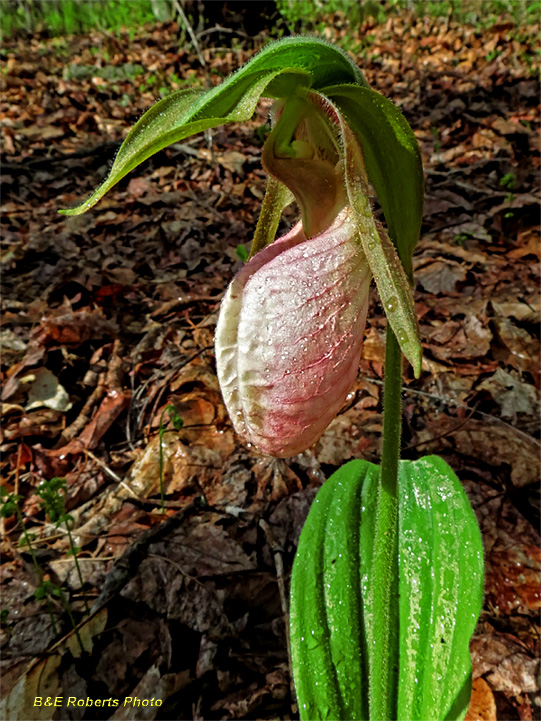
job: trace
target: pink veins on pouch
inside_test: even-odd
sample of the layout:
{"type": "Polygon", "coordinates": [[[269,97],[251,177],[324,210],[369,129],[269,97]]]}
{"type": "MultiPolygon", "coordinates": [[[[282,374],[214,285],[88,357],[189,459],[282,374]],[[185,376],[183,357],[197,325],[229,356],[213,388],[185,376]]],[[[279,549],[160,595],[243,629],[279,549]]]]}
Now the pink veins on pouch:
{"type": "Polygon", "coordinates": [[[225,403],[237,433],[266,453],[279,457],[288,457],[301,452],[315,443],[341,407],[355,379],[359,364],[368,303],[371,274],[347,206],[342,209],[331,226],[318,236],[307,240],[300,222],[287,234],[256,254],[233,279],[222,302],[215,338],[218,376],[225,403]]]}

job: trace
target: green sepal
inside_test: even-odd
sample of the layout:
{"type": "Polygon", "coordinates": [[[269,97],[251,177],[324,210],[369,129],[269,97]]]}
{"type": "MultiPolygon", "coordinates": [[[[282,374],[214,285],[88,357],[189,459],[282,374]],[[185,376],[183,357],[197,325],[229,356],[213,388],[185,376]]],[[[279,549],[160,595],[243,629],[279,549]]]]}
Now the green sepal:
{"type": "Polygon", "coordinates": [[[83,203],[75,208],[59,211],[66,215],[78,215],[90,209],[124,176],[152,155],[171,144],[207,129],[231,122],[242,122],[251,118],[262,95],[274,98],[291,96],[301,87],[318,89],[325,85],[340,83],[366,84],[363,75],[346,54],[337,48],[318,39],[301,37],[284,39],[269,45],[221,84],[207,91],[181,90],[159,101],[143,115],[126,137],[105,182],[83,203]]]}
{"type": "MultiPolygon", "coordinates": [[[[290,634],[294,678],[301,721],[324,719],[368,720],[371,654],[390,654],[389,663],[398,669],[398,691],[391,703],[400,721],[462,721],[466,712],[470,695],[471,673],[469,643],[481,610],[483,590],[483,554],[481,538],[473,511],[457,477],[443,460],[432,455],[416,461],[399,462],[399,510],[398,559],[399,577],[393,592],[398,594],[399,618],[399,656],[368,633],[375,615],[388,613],[388,609],[376,598],[368,605],[373,554],[374,524],[380,467],[359,459],[343,465],[320,489],[302,531],[291,577],[290,634]]],[[[373,683],[372,688],[384,695],[388,691],[373,683]]]]}
{"type": "Polygon", "coordinates": [[[421,154],[415,135],[399,109],[387,98],[370,88],[350,85],[340,85],[326,88],[320,92],[330,99],[340,108],[352,130],[356,133],[361,142],[366,170],[381,203],[391,238],[408,276],[412,281],[412,255],[418,241],[423,213],[424,193],[424,179],[421,154]]]}
{"type": "Polygon", "coordinates": [[[411,286],[402,263],[384,228],[376,224],[368,196],[368,187],[363,154],[357,138],[349,126],[337,105],[329,101],[337,115],[341,126],[342,155],[348,199],[359,230],[359,238],[371,269],[388,320],[397,338],[401,350],[412,366],[415,376],[419,378],[422,368],[422,347],[420,339],[411,286]]]}

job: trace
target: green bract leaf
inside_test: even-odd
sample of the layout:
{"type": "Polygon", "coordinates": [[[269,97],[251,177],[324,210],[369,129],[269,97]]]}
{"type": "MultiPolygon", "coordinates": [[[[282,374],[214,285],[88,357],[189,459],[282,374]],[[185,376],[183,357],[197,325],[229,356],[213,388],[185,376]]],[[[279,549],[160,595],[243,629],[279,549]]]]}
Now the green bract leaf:
{"type": "Polygon", "coordinates": [[[361,140],[366,168],[382,206],[390,235],[408,276],[412,279],[412,253],[418,241],[423,212],[424,180],[421,155],[415,135],[398,108],[388,99],[368,87],[340,85],[323,89],[322,93],[331,99],[342,111],[349,125],[361,140]]]}
{"type": "Polygon", "coordinates": [[[284,39],[268,46],[221,84],[208,91],[180,90],[159,101],[142,116],[123,142],[107,179],[84,203],[73,209],[60,211],[67,215],[77,215],[85,212],[98,202],[103,195],[131,170],[158,151],[189,136],[224,123],[245,121],[251,118],[262,95],[269,97],[286,97],[294,93],[298,87],[319,88],[325,85],[344,83],[366,84],[362,74],[345,53],[321,40],[300,37],[284,39]]]}
{"type": "MultiPolygon", "coordinates": [[[[481,609],[483,586],[483,557],[481,539],[474,514],[458,479],[442,459],[432,456],[415,462],[401,461],[399,472],[399,580],[395,591],[399,596],[399,656],[388,660],[398,671],[398,698],[393,698],[394,719],[419,721],[458,721],[464,717],[470,696],[471,664],[468,647],[481,609]]],[[[388,612],[375,597],[373,607],[368,606],[373,550],[375,508],[377,499],[379,467],[358,459],[343,466],[321,487],[302,530],[291,579],[291,646],[294,676],[301,719],[368,719],[370,704],[368,682],[370,672],[369,631],[375,615],[388,612]]],[[[379,647],[373,652],[386,653],[390,650],[379,647]]]]}

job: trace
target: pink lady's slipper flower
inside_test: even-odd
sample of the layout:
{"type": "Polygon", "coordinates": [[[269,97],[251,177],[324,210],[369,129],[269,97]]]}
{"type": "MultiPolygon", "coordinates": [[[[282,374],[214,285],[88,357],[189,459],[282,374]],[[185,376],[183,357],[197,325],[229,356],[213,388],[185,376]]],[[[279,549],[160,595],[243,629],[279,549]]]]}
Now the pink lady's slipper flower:
{"type": "MultiPolygon", "coordinates": [[[[367,201],[359,210],[350,204],[349,186],[364,185],[362,153],[348,128],[340,132],[340,119],[329,104],[297,97],[277,105],[275,126],[263,149],[262,163],[276,184],[289,189],[301,208],[302,220],[286,235],[273,241],[275,229],[266,230],[265,247],[254,255],[232,281],[222,302],[215,338],[217,372],[224,400],[237,434],[263,451],[280,458],[296,455],[315,443],[343,404],[355,379],[360,361],[372,273],[365,252],[385,239],[380,238],[367,201]],[[362,232],[371,236],[367,249],[363,245],[362,232]]],[[[271,227],[267,205],[257,226],[271,227]]],[[[273,208],[277,220],[282,206],[273,208]]]]}
{"type": "Polygon", "coordinates": [[[339,409],[353,383],[360,357],[367,308],[369,280],[373,277],[392,332],[391,339],[398,344],[418,376],[421,369],[421,350],[410,284],[412,276],[411,255],[418,236],[421,214],[422,166],[415,136],[394,105],[369,88],[362,74],[346,55],[325,42],[296,36],[271,44],[220,85],[205,92],[195,89],[178,90],[151,107],[129,132],[104,183],[82,204],[65,212],[68,216],[84,213],[124,176],[156,152],[191,135],[226,123],[250,120],[261,97],[274,98],[271,131],[263,147],[262,163],[270,178],[253,241],[249,261],[233,281],[223,301],[216,333],[216,354],[218,374],[228,411],[239,434],[266,452],[281,456],[296,454],[314,443],[339,409]],[[275,240],[282,210],[294,198],[298,205],[302,221],[285,237],[275,240]],[[377,227],[370,205],[365,160],[391,235],[377,227]]]}
{"type": "Polygon", "coordinates": [[[315,443],[342,405],[355,379],[360,359],[371,276],[365,256],[356,238],[356,228],[347,207],[340,211],[331,227],[316,237],[307,240],[300,222],[289,233],[255,255],[238,274],[230,285],[223,300],[216,333],[216,344],[218,375],[224,399],[237,433],[263,451],[278,457],[293,456],[315,443]]]}

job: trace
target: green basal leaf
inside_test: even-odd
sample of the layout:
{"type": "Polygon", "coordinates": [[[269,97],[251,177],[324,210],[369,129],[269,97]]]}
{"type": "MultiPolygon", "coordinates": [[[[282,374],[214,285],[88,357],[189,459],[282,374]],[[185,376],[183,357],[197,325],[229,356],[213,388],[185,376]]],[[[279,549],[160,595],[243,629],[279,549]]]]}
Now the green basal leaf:
{"type": "Polygon", "coordinates": [[[323,88],[322,94],[330,98],[342,111],[349,125],[361,140],[366,168],[382,206],[390,235],[409,278],[413,279],[411,257],[418,241],[423,212],[424,192],[424,178],[420,150],[414,133],[398,108],[388,99],[370,88],[346,85],[323,88]]]}
{"type": "MultiPolygon", "coordinates": [[[[399,542],[398,546],[399,656],[388,659],[398,670],[398,697],[392,701],[398,721],[460,721],[466,713],[470,695],[471,667],[469,643],[481,609],[483,589],[483,554],[480,534],[472,509],[458,479],[443,460],[432,455],[415,462],[401,461],[399,471],[399,542]]],[[[372,607],[368,605],[373,549],[375,512],[378,488],[379,467],[358,459],[344,465],[320,488],[302,531],[291,577],[291,650],[295,683],[301,720],[334,719],[369,720],[370,631],[375,614],[388,612],[375,598],[372,607]]],[[[372,653],[391,653],[379,645],[372,653]]]]}
{"type": "Polygon", "coordinates": [[[191,135],[225,123],[246,121],[252,117],[261,96],[277,98],[294,94],[299,87],[318,89],[324,85],[346,83],[367,84],[362,74],[345,53],[323,41],[311,38],[287,38],[268,46],[221,84],[208,91],[180,90],[161,100],[146,112],[131,130],[120,149],[107,179],[85,202],[73,209],[60,211],[66,215],[77,215],[85,212],[96,204],[106,192],[128,173],[156,152],[191,135]]]}
{"type": "Polygon", "coordinates": [[[379,467],[365,461],[356,460],[342,466],[323,486],[318,493],[302,531],[293,567],[291,583],[290,626],[292,664],[301,720],[332,719],[368,719],[368,672],[365,610],[362,603],[372,554],[374,507],[376,502],[379,467]]]}
{"type": "Polygon", "coordinates": [[[471,691],[471,666],[469,644],[482,608],[484,573],[482,540],[475,516],[460,482],[449,466],[438,456],[429,456],[414,462],[404,461],[400,462],[399,493],[399,572],[400,658],[398,717],[415,721],[430,719],[462,720],[466,714],[471,691]]]}

